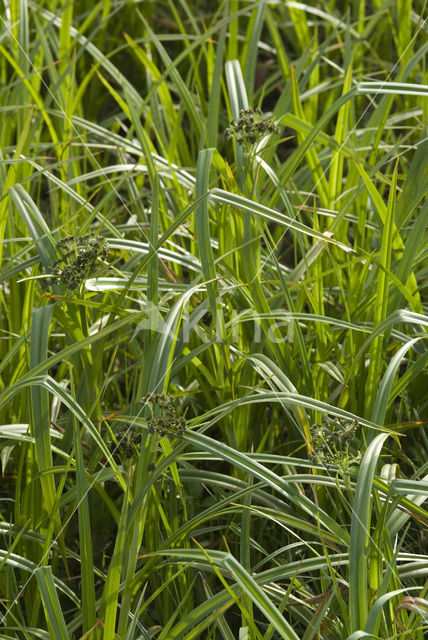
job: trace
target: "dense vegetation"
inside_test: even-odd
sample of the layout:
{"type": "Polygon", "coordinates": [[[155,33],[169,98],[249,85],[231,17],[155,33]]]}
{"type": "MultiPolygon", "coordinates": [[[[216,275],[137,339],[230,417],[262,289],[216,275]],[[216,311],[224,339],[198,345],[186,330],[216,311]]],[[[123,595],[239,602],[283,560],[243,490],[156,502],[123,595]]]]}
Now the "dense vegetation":
{"type": "Polygon", "coordinates": [[[176,2],[4,0],[0,16],[0,466],[0,639],[55,639],[354,640],[368,638],[423,640],[428,628],[428,510],[427,362],[428,192],[428,14],[425,0],[365,0],[176,2]]]}

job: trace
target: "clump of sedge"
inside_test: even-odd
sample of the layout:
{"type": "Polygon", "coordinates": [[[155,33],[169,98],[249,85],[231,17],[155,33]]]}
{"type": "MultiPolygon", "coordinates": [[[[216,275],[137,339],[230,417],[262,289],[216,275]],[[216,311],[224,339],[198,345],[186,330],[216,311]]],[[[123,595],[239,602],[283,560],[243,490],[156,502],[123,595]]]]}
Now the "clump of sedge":
{"type": "Polygon", "coordinates": [[[62,239],[56,244],[62,256],[54,263],[52,269],[53,277],[50,278],[55,282],[65,285],[67,289],[74,291],[79,288],[87,277],[95,270],[96,264],[99,260],[107,260],[109,253],[109,248],[104,237],[88,233],[79,237],[69,235],[62,239]]]}
{"type": "Polygon", "coordinates": [[[142,404],[150,406],[152,415],[146,420],[150,434],[157,433],[162,437],[166,436],[168,432],[172,432],[180,438],[184,433],[187,425],[185,418],[176,416],[176,403],[174,398],[165,394],[155,394],[149,393],[141,399],[142,404]]]}
{"type": "Polygon", "coordinates": [[[241,143],[254,144],[266,135],[280,132],[280,128],[276,125],[272,119],[261,120],[262,112],[260,109],[244,109],[239,112],[239,117],[235,118],[230,121],[230,127],[225,130],[225,135],[227,139],[234,138],[241,143]]]}

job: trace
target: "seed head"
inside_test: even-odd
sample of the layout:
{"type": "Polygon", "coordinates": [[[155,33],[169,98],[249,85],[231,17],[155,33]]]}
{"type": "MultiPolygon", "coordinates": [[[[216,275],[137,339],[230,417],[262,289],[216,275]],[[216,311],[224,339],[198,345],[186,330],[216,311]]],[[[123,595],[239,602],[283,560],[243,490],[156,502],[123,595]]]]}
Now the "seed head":
{"type": "Polygon", "coordinates": [[[170,432],[180,437],[184,434],[187,424],[186,420],[182,417],[176,417],[176,402],[175,398],[166,394],[146,394],[140,401],[145,405],[149,405],[151,409],[151,417],[147,419],[147,423],[148,429],[150,434],[158,433],[162,438],[170,432]]]}
{"type": "Polygon", "coordinates": [[[234,118],[230,121],[230,125],[225,131],[225,137],[228,139],[234,137],[238,142],[246,144],[254,144],[266,135],[280,132],[280,128],[276,125],[272,119],[263,120],[259,119],[262,114],[261,109],[244,109],[240,111],[238,118],[234,118]]]}
{"type": "Polygon", "coordinates": [[[74,291],[79,288],[87,277],[95,271],[97,262],[106,260],[109,254],[109,250],[105,238],[89,233],[79,237],[69,235],[63,238],[57,243],[57,247],[62,256],[52,265],[53,281],[65,285],[67,289],[74,291]]]}

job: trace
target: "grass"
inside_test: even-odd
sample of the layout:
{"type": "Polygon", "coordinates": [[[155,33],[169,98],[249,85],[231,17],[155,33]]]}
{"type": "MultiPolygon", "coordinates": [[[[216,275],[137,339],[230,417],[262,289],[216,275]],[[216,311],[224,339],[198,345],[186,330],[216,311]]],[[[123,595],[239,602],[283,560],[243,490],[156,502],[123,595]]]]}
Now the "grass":
{"type": "Polygon", "coordinates": [[[73,2],[10,0],[0,17],[0,316],[0,459],[2,472],[0,526],[0,638],[275,640],[424,639],[428,628],[427,400],[428,146],[427,7],[425,1],[282,3],[264,2],[73,2]]]}

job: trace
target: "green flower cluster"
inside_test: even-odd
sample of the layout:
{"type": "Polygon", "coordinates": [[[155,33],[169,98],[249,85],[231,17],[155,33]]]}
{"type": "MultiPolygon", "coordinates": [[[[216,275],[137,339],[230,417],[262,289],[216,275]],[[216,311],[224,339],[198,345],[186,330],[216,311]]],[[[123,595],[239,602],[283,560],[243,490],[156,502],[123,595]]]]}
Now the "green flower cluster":
{"type": "Polygon", "coordinates": [[[361,456],[360,451],[353,455],[349,455],[349,445],[354,437],[359,424],[356,420],[343,418],[334,418],[326,417],[322,419],[322,424],[313,424],[310,429],[312,437],[312,441],[313,451],[311,455],[311,461],[328,465],[336,465],[343,471],[353,464],[359,463],[361,456]]]}
{"type": "Polygon", "coordinates": [[[151,408],[152,415],[147,421],[149,432],[152,434],[156,432],[162,437],[166,436],[168,432],[173,431],[179,438],[184,434],[187,424],[186,420],[182,417],[176,417],[176,403],[174,398],[165,394],[153,394],[149,393],[140,400],[144,405],[148,404],[151,408]]]}
{"type": "Polygon", "coordinates": [[[247,109],[239,111],[239,118],[230,120],[230,127],[225,130],[225,135],[228,140],[233,137],[239,142],[253,144],[266,135],[280,132],[280,128],[276,125],[272,119],[261,120],[262,111],[259,109],[247,109]]]}
{"type": "Polygon", "coordinates": [[[141,433],[137,431],[135,427],[126,425],[121,425],[117,430],[115,436],[115,440],[109,442],[108,447],[109,449],[117,458],[117,454],[122,454],[125,458],[129,459],[138,453],[139,448],[142,438],[141,433]]]}
{"type": "Polygon", "coordinates": [[[57,246],[62,255],[54,264],[52,270],[53,276],[52,280],[58,283],[62,283],[69,289],[73,291],[79,288],[88,275],[95,270],[95,266],[98,260],[107,260],[109,253],[109,249],[105,239],[101,236],[95,235],[92,233],[88,233],[80,237],[69,235],[59,241],[57,246]]]}

